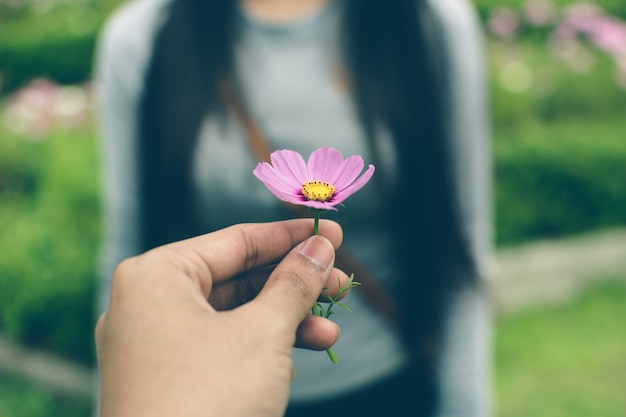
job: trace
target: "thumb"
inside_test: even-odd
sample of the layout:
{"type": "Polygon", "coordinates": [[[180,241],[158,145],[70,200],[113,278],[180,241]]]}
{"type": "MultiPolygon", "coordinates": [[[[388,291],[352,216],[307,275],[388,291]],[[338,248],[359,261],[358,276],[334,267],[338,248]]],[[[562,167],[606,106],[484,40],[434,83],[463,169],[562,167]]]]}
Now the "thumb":
{"type": "Polygon", "coordinates": [[[332,269],[335,258],[335,251],[331,242],[322,236],[313,235],[290,251],[274,270],[255,302],[263,303],[280,316],[290,321],[291,326],[295,329],[306,316],[322,291],[332,269]]]}

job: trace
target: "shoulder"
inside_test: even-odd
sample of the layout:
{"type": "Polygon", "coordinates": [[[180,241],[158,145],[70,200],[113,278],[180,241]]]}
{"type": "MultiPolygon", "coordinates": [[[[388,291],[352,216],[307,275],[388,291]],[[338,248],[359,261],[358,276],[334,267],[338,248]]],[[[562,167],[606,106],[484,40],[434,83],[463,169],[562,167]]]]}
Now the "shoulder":
{"type": "Polygon", "coordinates": [[[134,66],[142,68],[152,47],[152,41],[156,32],[166,17],[166,6],[173,0],[129,0],[118,7],[108,18],[102,28],[99,37],[96,55],[97,65],[97,71],[101,72],[114,69],[118,71],[134,66]]]}
{"type": "Polygon", "coordinates": [[[480,26],[476,10],[473,4],[470,0],[426,0],[426,3],[431,10],[438,24],[442,25],[446,32],[452,31],[461,34],[475,34],[480,31],[480,26]]]}
{"type": "Polygon", "coordinates": [[[426,4],[433,19],[432,26],[437,35],[433,42],[447,70],[453,78],[459,79],[480,77],[484,71],[485,45],[485,39],[483,33],[483,28],[476,9],[471,0],[426,0],[426,4]]]}
{"type": "Polygon", "coordinates": [[[101,39],[106,43],[110,43],[117,46],[130,45],[135,45],[140,39],[156,29],[160,21],[164,16],[165,6],[171,2],[171,0],[130,0],[122,4],[109,16],[104,25],[101,32],[101,39]]]}
{"type": "Polygon", "coordinates": [[[430,35],[428,41],[432,49],[433,54],[442,70],[454,77],[454,70],[466,65],[470,66],[479,72],[484,70],[481,68],[484,57],[484,41],[483,30],[477,10],[471,0],[424,0],[425,12],[420,19],[430,35]]]}

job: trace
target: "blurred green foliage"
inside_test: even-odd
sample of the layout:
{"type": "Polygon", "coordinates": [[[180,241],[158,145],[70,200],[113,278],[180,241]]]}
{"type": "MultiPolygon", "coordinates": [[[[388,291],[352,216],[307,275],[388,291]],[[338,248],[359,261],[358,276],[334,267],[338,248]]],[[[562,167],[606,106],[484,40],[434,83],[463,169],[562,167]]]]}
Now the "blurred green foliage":
{"type": "Polygon", "coordinates": [[[93,134],[89,132],[55,130],[50,137],[38,142],[29,142],[18,136],[4,126],[0,126],[0,231],[0,292],[2,299],[0,306],[0,331],[12,338],[32,347],[46,348],[58,354],[86,364],[93,363],[93,334],[94,320],[93,299],[95,279],[95,260],[100,232],[97,170],[97,159],[93,134]]]}
{"type": "MultiPolygon", "coordinates": [[[[480,15],[485,18],[495,9],[501,7],[520,9],[529,4],[529,0],[508,0],[504,2],[501,0],[473,0],[471,1],[478,10],[480,15]]],[[[585,1],[586,3],[598,5],[600,6],[612,14],[626,18],[626,3],[622,0],[595,0],[593,1],[585,1]]],[[[551,3],[558,7],[566,6],[575,3],[583,3],[583,1],[569,0],[550,0],[551,3]]]]}
{"type": "Polygon", "coordinates": [[[527,124],[522,128],[503,130],[501,140],[495,142],[495,177],[496,235],[498,245],[508,245],[538,238],[560,237],[618,225],[626,225],[626,146],[626,118],[617,116],[612,118],[586,120],[573,118],[553,123],[527,124]]]}
{"type": "Polygon", "coordinates": [[[519,0],[506,3],[482,0],[476,1],[484,20],[487,37],[495,147],[495,224],[497,245],[509,245],[537,238],[560,237],[609,226],[626,224],[626,195],[623,185],[626,181],[626,142],[623,137],[626,130],[626,71],[620,61],[626,50],[626,23],[618,17],[626,15],[626,3],[619,1],[581,2],[575,18],[563,24],[564,8],[541,9],[542,5],[573,5],[572,1],[519,0]],[[582,31],[571,37],[573,23],[603,35],[604,42],[611,36],[611,49],[590,34],[582,31]],[[533,25],[528,10],[531,5],[542,10],[543,24],[539,18],[533,25]],[[601,6],[615,16],[604,15],[601,6]],[[614,52],[621,47],[622,53],[614,52]]]}
{"type": "Polygon", "coordinates": [[[618,122],[623,117],[626,106],[626,88],[617,86],[614,75],[614,64],[609,56],[598,52],[594,53],[589,69],[583,72],[572,71],[565,63],[553,57],[544,43],[525,41],[511,44],[502,42],[492,42],[489,47],[490,69],[490,81],[493,121],[497,140],[511,140],[507,132],[513,127],[524,129],[529,125],[544,123],[550,126],[555,120],[610,118],[618,122]]]}
{"type": "Polygon", "coordinates": [[[37,385],[26,379],[4,375],[0,375],[0,416],[5,417],[40,417],[44,416],[73,417],[87,417],[93,414],[91,400],[64,396],[52,392],[46,387],[37,385]]]}
{"type": "Polygon", "coordinates": [[[6,92],[12,91],[35,78],[46,77],[64,84],[85,82],[91,75],[93,54],[98,33],[105,18],[121,0],[68,1],[28,1],[3,3],[0,7],[0,77],[2,90],[6,92]]]}

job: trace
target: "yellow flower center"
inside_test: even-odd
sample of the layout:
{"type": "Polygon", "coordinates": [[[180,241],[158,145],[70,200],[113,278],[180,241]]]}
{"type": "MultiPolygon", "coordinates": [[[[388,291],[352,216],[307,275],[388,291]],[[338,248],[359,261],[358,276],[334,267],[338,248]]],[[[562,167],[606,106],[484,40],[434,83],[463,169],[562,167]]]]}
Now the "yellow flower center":
{"type": "Polygon", "coordinates": [[[335,191],[335,187],[327,182],[322,182],[318,180],[306,182],[302,186],[302,195],[308,200],[312,200],[324,202],[329,200],[333,195],[335,191]]]}

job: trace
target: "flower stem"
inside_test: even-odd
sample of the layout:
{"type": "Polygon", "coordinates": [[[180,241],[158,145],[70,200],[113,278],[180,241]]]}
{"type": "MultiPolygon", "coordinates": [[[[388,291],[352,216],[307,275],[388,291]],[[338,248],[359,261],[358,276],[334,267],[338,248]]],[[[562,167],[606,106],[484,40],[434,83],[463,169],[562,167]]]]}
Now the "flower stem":
{"type": "MultiPolygon", "coordinates": [[[[314,216],[314,228],[313,232],[314,236],[319,234],[319,229],[320,211],[316,210],[313,212],[314,216]]],[[[333,351],[332,348],[330,348],[326,350],[326,351],[332,363],[338,363],[338,360],[333,351]]],[[[316,303],[313,307],[312,311],[314,315],[320,315],[317,309],[317,305],[316,303]]]]}
{"type": "Polygon", "coordinates": [[[326,351],[332,363],[338,363],[338,360],[333,351],[332,348],[328,348],[326,351]]]}
{"type": "Polygon", "coordinates": [[[318,235],[319,233],[319,228],[320,212],[318,211],[314,211],[314,228],[313,233],[314,235],[318,235]]]}

